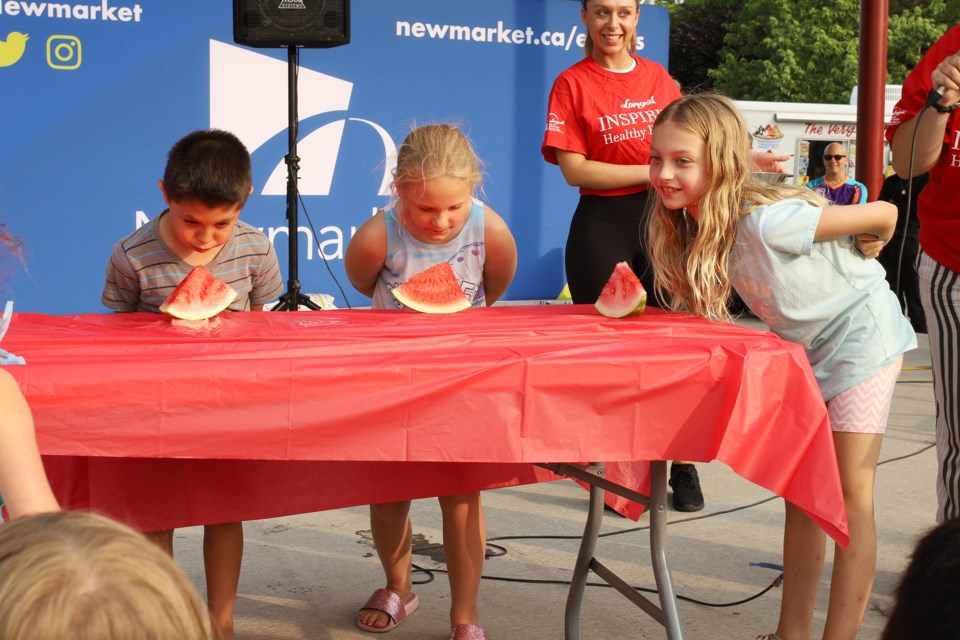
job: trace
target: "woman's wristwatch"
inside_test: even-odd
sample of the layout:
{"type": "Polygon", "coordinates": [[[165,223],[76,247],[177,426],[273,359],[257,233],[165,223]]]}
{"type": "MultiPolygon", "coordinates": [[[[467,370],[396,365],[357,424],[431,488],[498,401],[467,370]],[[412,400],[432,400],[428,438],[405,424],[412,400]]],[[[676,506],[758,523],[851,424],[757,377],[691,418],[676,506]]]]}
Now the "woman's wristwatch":
{"type": "Polygon", "coordinates": [[[930,106],[940,113],[950,113],[959,108],[960,108],[960,101],[954,104],[949,106],[944,106],[935,101],[930,104],[930,106]]]}

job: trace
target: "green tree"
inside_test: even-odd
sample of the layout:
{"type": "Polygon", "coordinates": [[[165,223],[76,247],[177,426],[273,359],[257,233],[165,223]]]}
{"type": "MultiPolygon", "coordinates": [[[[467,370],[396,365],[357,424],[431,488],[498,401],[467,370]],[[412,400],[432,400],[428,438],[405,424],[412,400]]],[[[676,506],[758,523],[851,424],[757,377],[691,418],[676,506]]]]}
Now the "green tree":
{"type": "MultiPolygon", "coordinates": [[[[858,0],[809,1],[802,3],[790,0],[687,0],[661,0],[671,13],[670,71],[685,89],[716,89],[738,99],[778,101],[847,103],[858,76],[860,6],[858,0]]],[[[887,84],[899,84],[933,42],[960,20],[960,0],[889,0],[887,84]]]]}
{"type": "Polygon", "coordinates": [[[813,8],[810,3],[798,3],[793,0],[745,0],[735,15],[724,39],[720,64],[709,72],[717,89],[737,99],[747,100],[800,101],[835,103],[848,103],[851,89],[857,82],[859,32],[859,0],[835,0],[813,8]]]}
{"type": "Polygon", "coordinates": [[[892,4],[888,24],[887,59],[888,83],[900,84],[930,46],[950,27],[956,24],[960,1],[945,2],[941,0],[933,0],[922,6],[907,7],[894,15],[892,4]]]}
{"type": "Polygon", "coordinates": [[[667,5],[671,15],[671,23],[669,57],[669,71],[681,84],[683,90],[708,90],[713,88],[713,80],[708,74],[709,70],[717,67],[720,61],[720,52],[729,22],[739,4],[739,0],[687,0],[686,2],[667,5]]]}

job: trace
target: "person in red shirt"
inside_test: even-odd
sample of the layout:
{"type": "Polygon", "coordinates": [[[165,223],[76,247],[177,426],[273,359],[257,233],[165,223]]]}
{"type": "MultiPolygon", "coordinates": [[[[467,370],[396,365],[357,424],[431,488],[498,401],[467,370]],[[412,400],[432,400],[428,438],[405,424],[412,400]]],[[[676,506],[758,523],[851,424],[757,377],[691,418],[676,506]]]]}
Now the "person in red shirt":
{"type": "Polygon", "coordinates": [[[896,105],[886,132],[887,140],[891,142],[893,168],[898,175],[909,178],[930,171],[929,179],[918,199],[920,253],[917,262],[921,299],[928,333],[937,409],[936,434],[939,468],[937,476],[938,523],[960,516],[960,342],[960,114],[960,26],[954,26],[935,42],[904,81],[901,98],[896,105]]]}
{"type": "MultiPolygon", "coordinates": [[[[635,54],[641,3],[637,0],[581,0],[581,18],[586,29],[585,58],[559,74],[549,95],[545,133],[541,151],[546,162],[558,165],[567,183],[579,189],[580,199],[572,218],[565,249],[565,272],[571,298],[575,304],[594,304],[618,262],[628,262],[648,292],[648,305],[662,307],[662,302],[655,299],[653,278],[640,230],[646,227],[645,211],[649,189],[650,139],[652,124],[661,110],[682,95],[679,86],[663,66],[635,54]]],[[[678,461],[670,466],[674,509],[694,512],[703,508],[704,502],[695,465],[678,461]]],[[[779,164],[790,156],[757,153],[753,158],[760,171],[783,171],[779,164]]]]}

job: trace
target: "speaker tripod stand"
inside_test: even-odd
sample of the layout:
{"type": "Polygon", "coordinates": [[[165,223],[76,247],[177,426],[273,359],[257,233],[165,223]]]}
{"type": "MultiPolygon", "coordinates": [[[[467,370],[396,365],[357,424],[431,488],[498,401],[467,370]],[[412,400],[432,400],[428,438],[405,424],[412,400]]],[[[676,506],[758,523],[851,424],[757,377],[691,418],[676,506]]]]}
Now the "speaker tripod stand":
{"type": "Polygon", "coordinates": [[[298,102],[297,87],[298,73],[297,46],[288,46],[288,152],[284,159],[287,166],[286,215],[288,223],[288,281],[287,290],[279,299],[273,311],[298,311],[301,305],[313,310],[321,310],[320,306],[315,303],[307,296],[301,293],[298,272],[298,190],[299,158],[297,154],[298,120],[298,102]]]}

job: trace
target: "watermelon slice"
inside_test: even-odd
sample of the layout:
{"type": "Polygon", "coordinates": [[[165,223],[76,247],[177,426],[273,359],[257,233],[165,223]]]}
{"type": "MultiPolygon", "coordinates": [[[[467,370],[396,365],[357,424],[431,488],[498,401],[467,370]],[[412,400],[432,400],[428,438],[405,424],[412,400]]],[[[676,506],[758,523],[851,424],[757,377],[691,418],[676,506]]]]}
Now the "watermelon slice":
{"type": "Polygon", "coordinates": [[[454,313],[469,308],[471,303],[460,287],[452,268],[448,262],[441,262],[411,277],[401,285],[391,290],[392,295],[406,307],[420,312],[434,314],[454,313]]]}
{"type": "Polygon", "coordinates": [[[642,314],[645,309],[647,298],[647,293],[637,276],[626,262],[618,262],[615,267],[613,272],[595,304],[598,311],[604,316],[616,318],[642,314]]]}
{"type": "Polygon", "coordinates": [[[239,293],[226,283],[212,274],[205,266],[195,266],[191,271],[163,303],[159,307],[160,311],[183,320],[205,320],[215,316],[227,308],[237,297],[239,293]]]}

